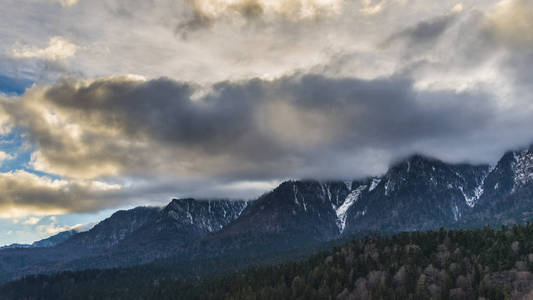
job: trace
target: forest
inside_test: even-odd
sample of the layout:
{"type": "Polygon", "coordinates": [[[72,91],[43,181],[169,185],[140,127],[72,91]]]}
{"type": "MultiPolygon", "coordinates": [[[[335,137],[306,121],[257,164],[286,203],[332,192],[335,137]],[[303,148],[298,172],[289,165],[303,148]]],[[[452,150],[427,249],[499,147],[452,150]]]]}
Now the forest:
{"type": "MultiPolygon", "coordinates": [[[[148,266],[107,270],[91,270],[45,275],[29,276],[17,281],[6,284],[0,290],[0,299],[323,299],[483,299],[522,299],[533,289],[533,223],[521,226],[447,231],[443,229],[437,231],[402,233],[395,235],[354,240],[303,260],[280,264],[254,266],[230,272],[189,276],[182,274],[163,272],[161,267],[148,266]]],[[[170,269],[179,267],[175,265],[166,265],[170,269]]]]}

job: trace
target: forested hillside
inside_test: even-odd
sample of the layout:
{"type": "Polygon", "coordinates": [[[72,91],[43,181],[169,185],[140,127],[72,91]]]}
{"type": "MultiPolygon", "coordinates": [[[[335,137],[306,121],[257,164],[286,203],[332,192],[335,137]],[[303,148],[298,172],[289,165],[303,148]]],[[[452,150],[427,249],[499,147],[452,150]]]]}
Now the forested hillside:
{"type": "Polygon", "coordinates": [[[50,276],[31,276],[3,286],[0,293],[2,299],[204,299],[428,299],[520,299],[528,295],[533,287],[533,224],[523,226],[503,227],[498,230],[490,229],[404,233],[388,237],[376,237],[353,241],[314,256],[304,261],[274,266],[256,267],[226,275],[196,276],[152,276],[160,273],[153,267],[96,271],[68,272],[50,276]]]}

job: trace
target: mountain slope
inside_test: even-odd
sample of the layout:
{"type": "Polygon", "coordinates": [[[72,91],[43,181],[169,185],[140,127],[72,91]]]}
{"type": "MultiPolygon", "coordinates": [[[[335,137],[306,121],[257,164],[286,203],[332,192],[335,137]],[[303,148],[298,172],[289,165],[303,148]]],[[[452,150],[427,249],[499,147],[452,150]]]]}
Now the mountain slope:
{"type": "Polygon", "coordinates": [[[123,211],[118,211],[92,228],[91,230],[73,235],[63,242],[52,247],[40,248],[10,249],[0,251],[0,281],[16,277],[27,274],[51,272],[66,269],[65,264],[83,257],[90,257],[101,253],[146,223],[154,218],[160,209],[154,208],[139,207],[131,210],[123,211]]]}
{"type": "Polygon", "coordinates": [[[80,251],[80,249],[94,253],[111,248],[143,226],[147,223],[151,222],[159,215],[159,208],[151,207],[139,207],[129,210],[123,210],[115,212],[112,216],[95,225],[92,229],[74,236],[60,245],[60,247],[72,250],[80,251]]]}
{"type": "Polygon", "coordinates": [[[219,230],[230,222],[237,218],[247,205],[245,201],[218,200],[206,201],[190,199],[175,199],[163,209],[144,207],[138,207],[130,210],[118,211],[86,232],[76,234],[62,243],[53,247],[29,249],[6,249],[0,253],[0,281],[26,274],[88,268],[106,268],[152,261],[164,257],[172,256],[185,249],[196,240],[210,232],[219,230]]]}
{"type": "Polygon", "coordinates": [[[383,177],[375,178],[369,183],[363,185],[354,204],[347,210],[346,233],[352,233],[370,231],[408,231],[423,230],[448,226],[458,221],[471,211],[477,201],[476,190],[481,186],[489,171],[489,166],[453,165],[447,164],[437,160],[416,155],[392,167],[383,177]]]}
{"type": "Polygon", "coordinates": [[[264,252],[299,247],[333,239],[339,236],[339,229],[337,225],[337,216],[334,208],[341,204],[348,193],[348,189],[344,183],[329,183],[323,184],[316,181],[289,181],[283,183],[271,192],[264,195],[249,205],[239,218],[216,234],[209,235],[197,245],[197,251],[205,255],[215,255],[230,251],[246,252],[251,251],[264,252]]]}
{"type": "Polygon", "coordinates": [[[248,205],[248,201],[230,200],[197,200],[190,198],[186,199],[175,199],[162,210],[155,219],[139,229],[131,236],[120,243],[109,252],[112,257],[119,257],[114,262],[121,261],[129,264],[130,258],[136,262],[143,261],[149,261],[188,252],[190,245],[210,233],[218,231],[239,217],[248,205]]]}
{"type": "Polygon", "coordinates": [[[492,171],[485,181],[483,186],[483,190],[478,203],[468,221],[473,224],[495,223],[508,224],[524,223],[533,219],[533,146],[528,148],[516,151],[511,151],[505,154],[492,171]]]}
{"type": "Polygon", "coordinates": [[[61,232],[48,238],[44,239],[35,242],[30,246],[35,247],[53,247],[62,243],[79,233],[77,230],[71,230],[67,231],[61,232]]]}
{"type": "Polygon", "coordinates": [[[69,231],[64,231],[56,234],[47,238],[37,241],[36,241],[31,244],[13,244],[6,246],[0,247],[0,250],[8,249],[31,248],[41,248],[52,247],[62,243],[79,232],[76,230],[67,230],[69,231]]]}

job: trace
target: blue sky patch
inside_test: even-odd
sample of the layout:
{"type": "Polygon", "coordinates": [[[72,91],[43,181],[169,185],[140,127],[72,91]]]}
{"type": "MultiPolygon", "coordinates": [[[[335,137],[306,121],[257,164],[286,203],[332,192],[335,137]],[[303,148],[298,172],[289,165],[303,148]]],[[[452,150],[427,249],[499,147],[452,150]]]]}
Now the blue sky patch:
{"type": "Polygon", "coordinates": [[[3,93],[11,96],[12,95],[19,95],[23,94],[26,89],[30,87],[33,83],[31,80],[26,79],[9,77],[4,75],[0,74],[0,93],[3,93]]]}

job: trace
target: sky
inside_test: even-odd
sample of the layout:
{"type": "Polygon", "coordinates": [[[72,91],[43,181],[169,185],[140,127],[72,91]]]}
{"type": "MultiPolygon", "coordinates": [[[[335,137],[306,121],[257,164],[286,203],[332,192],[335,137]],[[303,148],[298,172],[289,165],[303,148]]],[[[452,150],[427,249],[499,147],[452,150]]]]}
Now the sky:
{"type": "Polygon", "coordinates": [[[253,199],[287,179],[352,179],[383,174],[392,163],[415,153],[436,157],[447,162],[495,163],[505,151],[529,145],[533,140],[533,2],[524,0],[157,0],[0,0],[0,245],[31,242],[71,228],[86,228],[117,210],[143,205],[161,206],[178,197],[253,199]]]}

